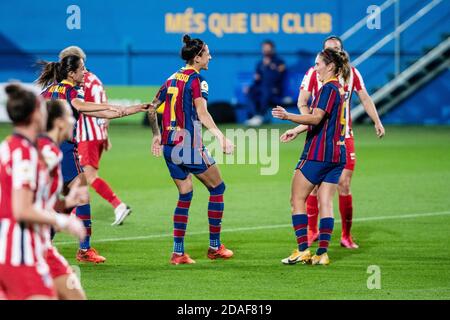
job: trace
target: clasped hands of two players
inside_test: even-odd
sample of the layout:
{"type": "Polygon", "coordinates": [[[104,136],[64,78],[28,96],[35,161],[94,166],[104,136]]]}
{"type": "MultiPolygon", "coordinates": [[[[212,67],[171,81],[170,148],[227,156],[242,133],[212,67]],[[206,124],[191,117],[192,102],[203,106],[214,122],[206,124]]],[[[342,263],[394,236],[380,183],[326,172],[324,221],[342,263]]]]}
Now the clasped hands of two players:
{"type": "Polygon", "coordinates": [[[122,107],[118,106],[110,107],[109,110],[118,113],[119,117],[127,116],[138,112],[145,112],[149,110],[149,108],[153,105],[150,103],[142,103],[144,104],[131,105],[133,106],[126,107],[122,107]],[[130,113],[129,110],[133,110],[130,113]]]}

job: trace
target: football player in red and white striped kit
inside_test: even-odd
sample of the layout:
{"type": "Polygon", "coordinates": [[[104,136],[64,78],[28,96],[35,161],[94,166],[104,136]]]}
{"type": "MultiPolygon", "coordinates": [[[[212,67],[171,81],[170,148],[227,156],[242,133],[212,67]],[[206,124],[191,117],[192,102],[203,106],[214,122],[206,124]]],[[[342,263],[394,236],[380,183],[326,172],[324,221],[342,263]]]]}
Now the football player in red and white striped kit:
{"type": "MultiPolygon", "coordinates": [[[[81,203],[85,203],[89,195],[87,186],[73,185],[68,194],[63,200],[59,198],[63,188],[63,178],[61,168],[61,162],[63,158],[63,154],[59,147],[60,144],[71,137],[75,120],[69,105],[64,100],[50,100],[46,102],[47,106],[47,116],[46,133],[38,136],[37,143],[38,149],[47,167],[49,175],[47,198],[45,202],[47,210],[54,210],[58,212],[66,212],[68,208],[75,207],[81,203]]],[[[64,257],[60,255],[58,251],[51,241],[49,232],[46,241],[48,248],[46,260],[50,270],[50,274],[54,282],[57,295],[59,299],[66,300],[85,300],[86,296],[77,277],[64,257]]]]}
{"type": "Polygon", "coordinates": [[[48,235],[50,226],[62,231],[66,231],[80,239],[85,237],[86,231],[81,221],[74,216],[70,217],[66,215],[56,214],[46,209],[45,202],[49,179],[48,171],[35,145],[38,134],[44,130],[47,115],[45,102],[39,97],[15,84],[6,86],[7,100],[7,113],[13,124],[13,134],[5,139],[0,146],[0,287],[0,296],[7,299],[55,299],[56,295],[53,281],[49,273],[49,268],[45,258],[47,251],[45,239],[48,235]]]}
{"type": "MultiPolygon", "coordinates": [[[[355,249],[359,247],[352,239],[351,231],[353,212],[353,205],[350,187],[356,159],[350,109],[352,93],[356,92],[366,112],[374,123],[376,134],[381,139],[385,134],[385,130],[380,119],[375,106],[366,89],[364,83],[362,76],[356,68],[352,66],[350,77],[345,84],[341,77],[340,80],[346,92],[346,126],[345,139],[347,158],[346,165],[340,178],[338,186],[339,200],[339,207],[342,223],[341,246],[351,249],[355,249]]],[[[308,70],[301,83],[298,101],[298,105],[302,114],[310,113],[308,102],[311,96],[314,97],[323,84],[317,79],[317,73],[313,67],[308,70]]],[[[308,229],[308,238],[309,246],[314,241],[316,241],[319,233],[317,227],[318,215],[319,214],[316,188],[307,199],[308,229]]],[[[336,36],[331,36],[326,38],[323,44],[323,48],[331,48],[339,51],[343,51],[343,44],[341,39],[336,36]]],[[[297,133],[302,132],[301,128],[297,133]]]]}
{"type": "MultiPolygon", "coordinates": [[[[112,147],[108,135],[108,120],[86,115],[81,113],[77,125],[76,135],[75,138],[78,144],[78,150],[80,163],[83,168],[88,184],[103,198],[111,204],[114,209],[115,219],[112,225],[121,225],[125,219],[131,212],[131,208],[127,205],[116,195],[107,182],[98,175],[99,165],[103,151],[108,151],[112,147]]],[[[84,92],[84,98],[86,102],[103,103],[107,103],[107,98],[105,90],[101,81],[94,73],[87,71],[84,76],[84,82],[83,86],[84,92]]],[[[69,55],[75,55],[86,61],[86,55],[82,49],[76,46],[71,46],[62,50],[59,55],[60,60],[69,55]]]]}

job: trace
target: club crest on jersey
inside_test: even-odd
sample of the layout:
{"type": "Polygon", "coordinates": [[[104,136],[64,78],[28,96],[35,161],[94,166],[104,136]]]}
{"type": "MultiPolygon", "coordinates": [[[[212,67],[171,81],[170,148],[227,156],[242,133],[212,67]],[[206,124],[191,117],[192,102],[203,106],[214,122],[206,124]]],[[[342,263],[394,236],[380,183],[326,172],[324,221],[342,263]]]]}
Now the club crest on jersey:
{"type": "Polygon", "coordinates": [[[201,91],[205,93],[208,93],[208,89],[209,89],[208,85],[206,81],[202,81],[201,84],[201,91]]]}

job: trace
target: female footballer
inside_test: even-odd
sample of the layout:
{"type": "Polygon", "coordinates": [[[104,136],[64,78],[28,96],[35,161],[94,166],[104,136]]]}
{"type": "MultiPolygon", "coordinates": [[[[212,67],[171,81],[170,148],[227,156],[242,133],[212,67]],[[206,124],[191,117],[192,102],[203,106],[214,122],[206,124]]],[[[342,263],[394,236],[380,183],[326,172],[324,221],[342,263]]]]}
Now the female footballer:
{"type": "Polygon", "coordinates": [[[184,45],[181,51],[181,56],[187,65],[174,73],[163,85],[153,101],[153,107],[149,113],[149,118],[153,132],[152,152],[156,156],[163,154],[171,176],[179,192],[179,199],[174,215],[174,247],[170,263],[177,265],[195,263],[184,250],[184,238],[188,220],[188,213],[193,193],[192,174],[202,182],[209,191],[208,215],[209,221],[210,242],[207,254],[209,259],[221,258],[225,259],[233,257],[233,252],[225,247],[220,240],[221,225],[224,207],[223,198],[225,186],[218,168],[202,142],[202,124],[218,139],[225,154],[233,153],[234,146],[217,127],[207,109],[208,85],[206,81],[200,74],[200,70],[208,70],[208,65],[211,57],[208,46],[205,42],[199,39],[192,39],[186,34],[183,38],[184,45]],[[165,103],[162,120],[162,135],[159,131],[155,111],[161,103],[165,103]]]}
{"type": "Polygon", "coordinates": [[[298,248],[288,257],[281,261],[285,264],[294,264],[299,262],[325,265],[330,263],[327,253],[329,243],[334,225],[333,210],[333,197],[336,192],[339,179],[346,162],[346,158],[344,138],[345,132],[344,92],[338,80],[339,74],[346,80],[350,72],[350,68],[347,55],[343,52],[339,52],[328,48],[320,52],[316,59],[315,68],[319,78],[323,85],[313,101],[311,114],[299,115],[289,113],[283,108],[278,106],[272,110],[272,115],[277,118],[294,122],[298,124],[309,125],[304,150],[297,165],[292,182],[291,196],[292,220],[297,240],[298,248]],[[316,186],[318,186],[318,198],[320,211],[319,244],[316,254],[312,257],[308,248],[307,233],[307,218],[305,202],[307,197],[316,186]]]}

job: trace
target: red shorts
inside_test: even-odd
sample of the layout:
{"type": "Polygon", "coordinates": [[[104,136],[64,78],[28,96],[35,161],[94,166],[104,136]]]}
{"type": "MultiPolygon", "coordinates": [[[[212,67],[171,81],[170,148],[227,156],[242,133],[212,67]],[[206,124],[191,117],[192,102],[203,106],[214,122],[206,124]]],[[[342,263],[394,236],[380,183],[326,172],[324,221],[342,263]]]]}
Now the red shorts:
{"type": "Polygon", "coordinates": [[[55,279],[61,276],[68,275],[72,274],[72,270],[68,263],[64,257],[60,255],[56,248],[52,246],[52,247],[48,249],[46,259],[46,261],[49,267],[52,279],[55,279]]]}
{"type": "Polygon", "coordinates": [[[0,265],[0,294],[3,294],[5,299],[12,300],[24,300],[36,295],[49,297],[50,298],[56,298],[56,295],[52,279],[49,274],[47,265],[45,264],[39,267],[38,265],[32,266],[20,266],[16,267],[5,265],[0,265]]]}
{"type": "Polygon", "coordinates": [[[355,166],[356,162],[356,156],[354,144],[354,140],[353,136],[345,139],[346,153],[346,164],[344,169],[354,171],[355,166]]]}
{"type": "Polygon", "coordinates": [[[82,167],[89,165],[95,168],[95,169],[99,169],[99,163],[102,153],[104,149],[105,142],[104,140],[100,141],[95,140],[93,141],[85,141],[78,143],[78,150],[80,163],[82,167]]]}

